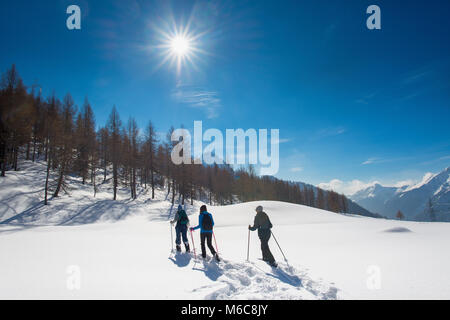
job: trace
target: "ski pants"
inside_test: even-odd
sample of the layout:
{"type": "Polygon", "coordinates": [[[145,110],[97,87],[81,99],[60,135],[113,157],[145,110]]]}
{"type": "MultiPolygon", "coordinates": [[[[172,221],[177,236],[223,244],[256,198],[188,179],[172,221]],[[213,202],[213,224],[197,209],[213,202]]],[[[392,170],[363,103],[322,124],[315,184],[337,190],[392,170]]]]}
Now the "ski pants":
{"type": "Polygon", "coordinates": [[[202,257],[205,258],[206,256],[205,240],[207,243],[207,245],[212,255],[215,255],[216,252],[212,244],[212,232],[204,232],[200,234],[201,239],[201,243],[202,257]]]}
{"type": "Polygon", "coordinates": [[[269,234],[265,235],[262,237],[260,237],[261,245],[262,257],[263,255],[263,260],[271,263],[275,261],[275,260],[270,250],[268,243],[271,236],[270,232],[269,234]]]}
{"type": "Polygon", "coordinates": [[[181,237],[183,240],[184,244],[188,244],[187,229],[187,225],[185,224],[178,224],[175,229],[176,233],[176,244],[179,245],[181,244],[181,237]]]}

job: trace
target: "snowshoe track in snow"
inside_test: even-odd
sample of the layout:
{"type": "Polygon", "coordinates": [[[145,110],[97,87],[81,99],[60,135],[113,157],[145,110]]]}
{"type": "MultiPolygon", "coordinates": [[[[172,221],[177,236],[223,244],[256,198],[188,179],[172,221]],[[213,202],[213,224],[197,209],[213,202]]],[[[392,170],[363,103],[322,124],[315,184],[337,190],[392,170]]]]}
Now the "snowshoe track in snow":
{"type": "Polygon", "coordinates": [[[204,299],[316,299],[337,299],[338,289],[323,283],[314,281],[308,277],[305,273],[283,263],[279,263],[278,268],[272,268],[265,263],[251,262],[236,263],[222,259],[221,263],[203,261],[197,262],[193,269],[204,272],[212,280],[216,282],[216,284],[201,287],[194,290],[195,292],[202,291],[213,291],[206,294],[204,299]]]}

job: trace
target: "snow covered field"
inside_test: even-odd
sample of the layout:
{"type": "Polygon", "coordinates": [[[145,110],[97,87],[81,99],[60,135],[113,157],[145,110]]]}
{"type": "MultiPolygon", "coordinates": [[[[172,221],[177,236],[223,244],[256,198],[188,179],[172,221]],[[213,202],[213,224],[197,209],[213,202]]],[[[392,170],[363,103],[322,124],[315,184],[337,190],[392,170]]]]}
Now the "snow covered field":
{"type": "MultiPolygon", "coordinates": [[[[38,165],[25,162],[20,172],[8,172],[6,178],[0,179],[0,299],[31,298],[79,299],[83,298],[196,299],[450,299],[450,254],[450,224],[406,222],[341,215],[304,206],[272,201],[264,201],[208,208],[215,218],[215,233],[220,254],[223,259],[221,263],[197,261],[191,255],[171,253],[170,228],[168,220],[174,213],[164,191],[158,190],[156,200],[150,200],[150,191],[141,190],[137,200],[131,202],[127,190],[121,190],[119,200],[113,202],[111,191],[106,185],[101,187],[95,199],[90,185],[83,186],[74,177],[71,194],[52,199],[49,206],[42,206],[44,173],[38,165]],[[274,225],[273,231],[288,259],[289,265],[284,262],[273,238],[270,242],[271,249],[281,266],[275,271],[260,260],[259,241],[255,232],[251,234],[250,262],[246,262],[248,224],[252,224],[256,205],[263,205],[274,225]]],[[[186,207],[192,223],[197,223],[197,215],[201,202],[186,207]]],[[[199,232],[195,231],[193,240],[199,253],[199,232]]]]}

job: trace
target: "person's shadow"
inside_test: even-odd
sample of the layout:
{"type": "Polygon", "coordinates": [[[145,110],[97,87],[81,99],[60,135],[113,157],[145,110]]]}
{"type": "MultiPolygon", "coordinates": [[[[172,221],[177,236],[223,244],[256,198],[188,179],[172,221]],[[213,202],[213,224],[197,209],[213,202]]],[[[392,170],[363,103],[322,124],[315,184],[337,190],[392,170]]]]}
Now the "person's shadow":
{"type": "Polygon", "coordinates": [[[203,261],[202,260],[203,266],[203,268],[199,267],[193,267],[193,270],[204,272],[205,276],[207,276],[210,280],[215,281],[221,276],[223,275],[223,271],[217,263],[210,261],[211,262],[203,261]]]}
{"type": "Polygon", "coordinates": [[[179,267],[186,267],[190,262],[192,258],[190,254],[186,253],[178,253],[178,252],[176,253],[170,257],[169,256],[169,260],[170,260],[179,267]]]}
{"type": "MultiPolygon", "coordinates": [[[[213,262],[207,262],[203,261],[203,268],[196,267],[197,261],[192,269],[198,271],[204,272],[205,275],[211,280],[215,281],[224,273],[217,264],[213,262]]],[[[184,267],[188,266],[192,258],[191,254],[181,253],[177,252],[169,257],[169,260],[179,267],[184,267]]]]}

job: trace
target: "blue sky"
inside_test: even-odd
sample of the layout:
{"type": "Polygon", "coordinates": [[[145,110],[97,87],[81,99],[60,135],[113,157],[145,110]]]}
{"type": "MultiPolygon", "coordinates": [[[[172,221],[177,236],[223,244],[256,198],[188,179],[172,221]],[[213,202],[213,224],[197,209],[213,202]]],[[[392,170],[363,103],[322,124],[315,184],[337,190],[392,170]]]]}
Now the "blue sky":
{"type": "Polygon", "coordinates": [[[0,35],[2,39],[0,54],[0,69],[2,73],[14,62],[27,85],[39,84],[46,96],[54,90],[60,98],[70,91],[78,105],[82,105],[85,95],[91,101],[99,126],[104,124],[114,104],[123,119],[134,116],[142,128],[151,119],[159,132],[166,132],[170,126],[192,128],[194,120],[203,120],[203,128],[269,128],[280,129],[280,170],[277,177],[317,184],[337,179],[342,182],[340,189],[347,192],[356,180],[362,184],[376,180],[386,184],[394,184],[399,181],[420,179],[426,172],[437,172],[450,165],[450,34],[450,1],[360,1],[146,1],[18,1],[0,3],[0,35]],[[202,51],[194,61],[195,65],[187,64],[178,73],[174,66],[167,63],[157,68],[164,58],[158,45],[162,36],[157,29],[163,29],[175,22],[180,27],[189,22],[192,34],[201,34],[196,44],[202,51]],[[66,27],[66,8],[71,4],[79,4],[82,14],[82,30],[69,31],[66,27]],[[381,9],[382,30],[367,30],[366,25],[366,7],[376,3],[381,9]]]}

